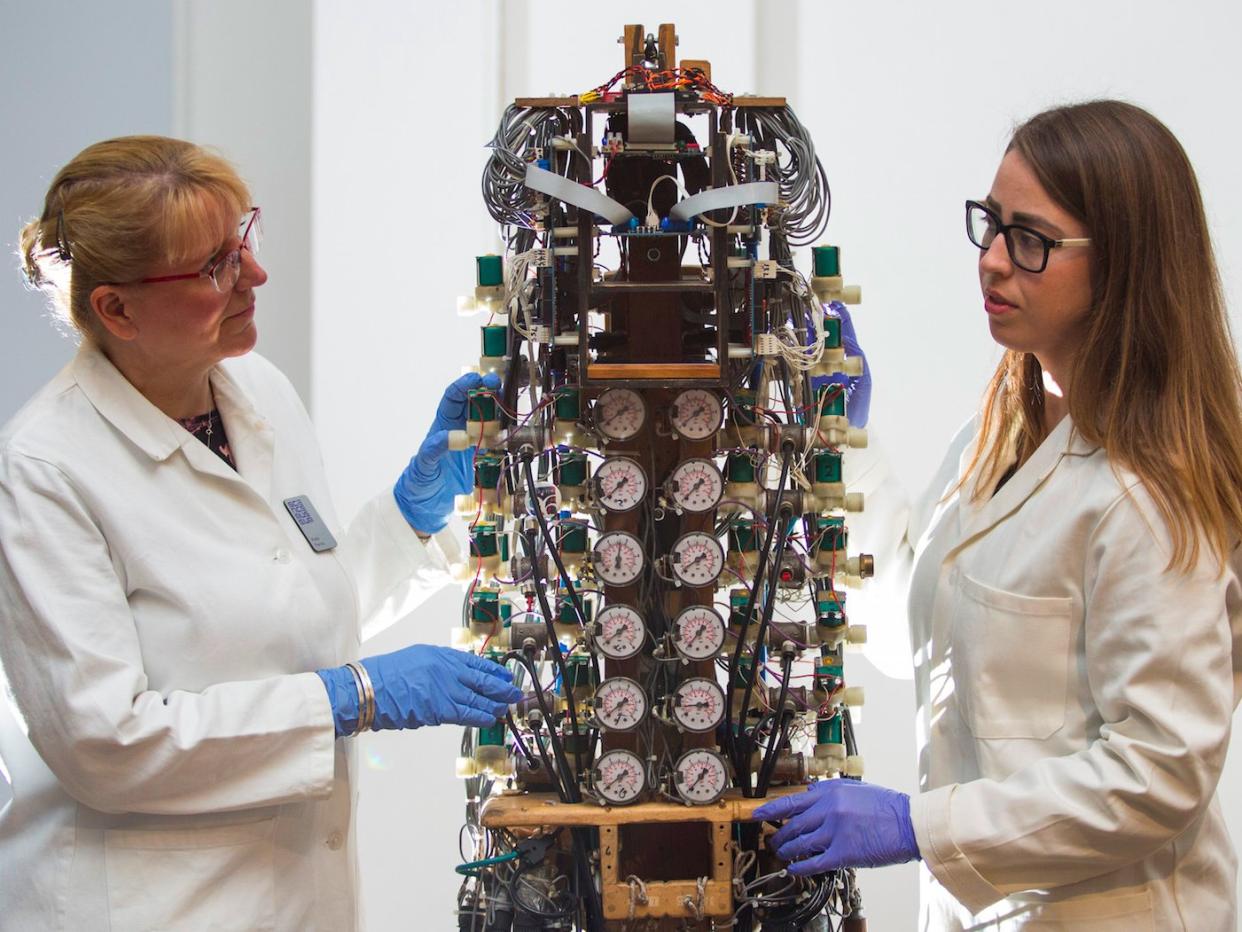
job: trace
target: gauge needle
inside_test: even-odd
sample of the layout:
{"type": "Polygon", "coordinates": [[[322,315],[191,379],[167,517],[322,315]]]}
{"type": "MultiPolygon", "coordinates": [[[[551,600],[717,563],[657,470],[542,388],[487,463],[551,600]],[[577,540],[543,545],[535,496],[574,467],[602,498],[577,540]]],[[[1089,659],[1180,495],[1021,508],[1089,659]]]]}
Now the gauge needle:
{"type": "Polygon", "coordinates": [[[692,494],[702,487],[706,481],[706,478],[700,477],[691,488],[688,494],[692,494]]]}
{"type": "Polygon", "coordinates": [[[622,565],[622,554],[620,549],[617,549],[616,556],[614,564],[614,570],[620,570],[622,565]]]}

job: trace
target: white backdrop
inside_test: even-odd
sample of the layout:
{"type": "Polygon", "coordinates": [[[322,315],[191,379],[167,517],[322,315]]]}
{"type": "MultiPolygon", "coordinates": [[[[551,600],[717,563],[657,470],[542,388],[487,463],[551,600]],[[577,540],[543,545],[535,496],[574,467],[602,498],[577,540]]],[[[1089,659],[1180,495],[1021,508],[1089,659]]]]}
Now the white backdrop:
{"type": "MultiPolygon", "coordinates": [[[[898,2],[630,2],[622,8],[561,0],[469,0],[434,6],[398,2],[164,0],[111,4],[109,17],[88,17],[69,1],[36,7],[0,0],[7,70],[0,112],[12,135],[3,163],[5,224],[31,213],[56,166],[91,138],[166,125],[219,147],[238,161],[268,213],[269,281],[259,301],[260,348],[290,372],[312,406],[343,515],[393,480],[427,427],[441,387],[477,353],[477,321],[455,317],[454,299],[473,285],[473,257],[498,245],[477,190],[483,150],[506,101],[517,95],[586,90],[619,70],[622,24],[677,22],[682,58],[710,58],[716,84],[729,91],[785,94],[815,137],[834,191],[833,217],[826,239],[842,245],[846,276],[865,290],[856,321],[877,378],[872,417],[909,489],[923,486],[954,429],[972,410],[997,354],[987,335],[975,278],[974,252],[963,237],[962,200],[986,192],[1011,125],[1052,103],[1103,95],[1123,97],[1150,108],[1178,134],[1198,169],[1235,318],[1241,306],[1242,185],[1235,168],[1240,133],[1230,105],[1242,78],[1235,37],[1242,34],[1242,7],[1233,0],[1172,4],[1155,0],[1049,0],[1039,5],[898,2]],[[124,59],[136,74],[128,93],[98,79],[112,67],[80,50],[109,47],[156,17],[124,59]],[[59,119],[30,124],[31,96],[59,119]],[[64,93],[48,89],[46,62],[55,57],[64,93]]],[[[365,903],[373,930],[450,929],[462,796],[451,770],[458,735],[442,729],[367,738],[360,821],[365,903]]],[[[914,789],[911,687],[856,656],[850,676],[867,687],[868,705],[860,730],[870,780],[914,789]]],[[[8,416],[65,355],[62,343],[29,334],[38,305],[8,286],[0,330],[8,379],[0,382],[0,418],[8,416]]],[[[910,929],[914,923],[914,870],[905,866],[867,873],[863,888],[873,929],[910,929]]],[[[378,652],[418,639],[446,642],[458,612],[460,594],[446,590],[369,647],[378,652]]],[[[1220,791],[1235,837],[1242,838],[1242,752],[1234,748],[1220,791]]],[[[872,629],[900,620],[871,618],[872,629]]]]}

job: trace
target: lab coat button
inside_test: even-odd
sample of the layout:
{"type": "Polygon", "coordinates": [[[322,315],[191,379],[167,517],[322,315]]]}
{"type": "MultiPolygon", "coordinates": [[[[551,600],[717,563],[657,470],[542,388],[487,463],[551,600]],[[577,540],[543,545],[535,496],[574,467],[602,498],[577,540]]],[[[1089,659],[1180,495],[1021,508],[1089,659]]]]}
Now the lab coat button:
{"type": "Polygon", "coordinates": [[[334,831],[327,837],[326,844],[328,848],[334,851],[338,850],[342,847],[343,841],[342,833],[334,831]]]}
{"type": "Polygon", "coordinates": [[[273,558],[276,562],[284,564],[290,562],[291,558],[289,551],[283,548],[279,548],[273,553],[273,558]]]}

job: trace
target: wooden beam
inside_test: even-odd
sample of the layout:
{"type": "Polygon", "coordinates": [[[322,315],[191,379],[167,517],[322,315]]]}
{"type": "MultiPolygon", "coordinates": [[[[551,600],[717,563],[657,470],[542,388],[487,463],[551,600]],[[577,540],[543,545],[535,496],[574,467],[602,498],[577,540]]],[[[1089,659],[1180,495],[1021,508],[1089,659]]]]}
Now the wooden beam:
{"type": "Polygon", "coordinates": [[[608,826],[643,823],[682,823],[691,822],[730,823],[738,821],[751,821],[754,810],[771,799],[805,791],[805,786],[773,787],[766,798],[743,798],[738,790],[728,790],[718,802],[705,806],[692,806],[671,802],[652,802],[620,807],[609,807],[588,803],[563,803],[554,794],[547,793],[494,796],[485,803],[481,816],[482,826],[489,828],[530,828],[548,826],[608,826]]]}
{"type": "Polygon", "coordinates": [[[702,379],[720,380],[720,366],[714,363],[594,363],[587,366],[587,378],[593,380],[669,380],[702,379]]]}

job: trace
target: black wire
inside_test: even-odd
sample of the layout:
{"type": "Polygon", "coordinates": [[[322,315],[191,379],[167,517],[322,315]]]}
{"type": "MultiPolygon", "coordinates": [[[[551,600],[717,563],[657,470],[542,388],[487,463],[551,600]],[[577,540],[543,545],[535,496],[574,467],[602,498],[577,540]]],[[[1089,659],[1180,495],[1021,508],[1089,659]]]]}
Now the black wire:
{"type": "Polygon", "coordinates": [[[576,779],[566,757],[556,729],[554,720],[544,698],[544,693],[532,660],[522,652],[513,652],[530,673],[535,684],[535,697],[548,728],[549,738],[562,782],[565,787],[565,802],[581,802],[581,797],[577,790],[576,779]]]}
{"type": "Polygon", "coordinates": [[[779,754],[779,750],[788,739],[789,727],[791,716],[784,708],[792,673],[793,653],[783,653],[781,661],[782,667],[782,678],[775,713],[780,724],[779,731],[775,726],[761,765],[755,796],[765,797],[779,754]]]}
{"type": "MultiPolygon", "coordinates": [[[[768,556],[776,526],[776,514],[779,508],[780,498],[778,494],[768,519],[768,524],[763,547],[759,555],[755,574],[733,653],[730,661],[726,685],[726,708],[724,736],[727,740],[727,750],[734,763],[737,776],[746,784],[749,780],[749,768],[742,766],[732,728],[732,710],[735,677],[740,666],[740,659],[746,643],[746,636],[754,610],[755,601],[762,585],[768,556]],[[742,778],[743,771],[747,775],[742,778]]],[[[788,475],[792,451],[785,451],[782,457],[782,468],[777,493],[783,488],[788,475]]],[[[743,730],[744,720],[739,717],[738,738],[743,730]]],[[[755,662],[761,642],[756,641],[755,662]]]]}
{"type": "Polygon", "coordinates": [[[506,724],[513,736],[516,744],[532,769],[537,768],[537,762],[523,741],[514,722],[510,711],[506,711],[506,724]]]}

